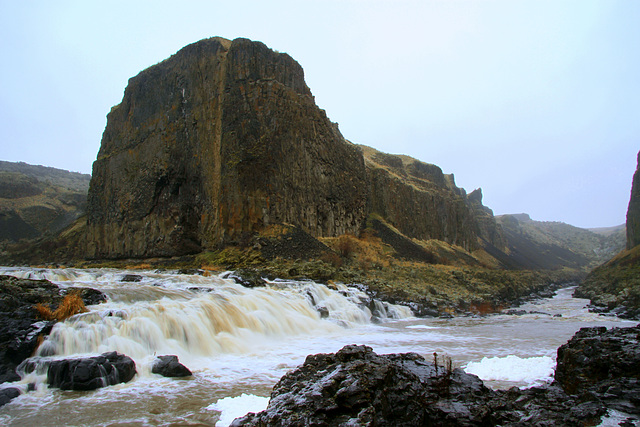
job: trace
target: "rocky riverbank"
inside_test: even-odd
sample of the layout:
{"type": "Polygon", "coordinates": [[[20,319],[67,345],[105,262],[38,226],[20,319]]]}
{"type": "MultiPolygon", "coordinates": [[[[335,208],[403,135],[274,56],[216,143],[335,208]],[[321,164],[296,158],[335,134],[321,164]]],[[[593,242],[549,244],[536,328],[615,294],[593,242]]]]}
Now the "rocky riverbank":
{"type": "MultiPolygon", "coordinates": [[[[8,276],[0,276],[0,383],[16,381],[20,380],[20,376],[16,373],[16,369],[21,362],[32,356],[44,337],[50,332],[57,320],[53,319],[43,319],[42,311],[38,311],[38,307],[47,312],[54,312],[62,303],[66,295],[77,294],[82,300],[83,304],[89,305],[96,304],[105,300],[106,296],[97,290],[86,288],[68,288],[62,291],[57,285],[45,280],[36,280],[20,279],[8,276]]],[[[0,403],[4,400],[0,396],[0,403]]]]}
{"type": "Polygon", "coordinates": [[[555,381],[549,385],[522,390],[515,388],[505,391],[488,389],[479,378],[445,363],[429,361],[414,353],[379,355],[366,346],[348,345],[335,354],[320,354],[308,356],[304,364],[283,377],[274,388],[267,409],[257,414],[251,413],[234,421],[232,426],[360,425],[364,426],[385,425],[407,426],[426,425],[457,426],[551,426],[597,425],[610,410],[621,411],[624,425],[632,426],[640,422],[640,377],[638,367],[640,363],[640,325],[632,328],[583,328],[566,344],[559,348],[555,381]]]}

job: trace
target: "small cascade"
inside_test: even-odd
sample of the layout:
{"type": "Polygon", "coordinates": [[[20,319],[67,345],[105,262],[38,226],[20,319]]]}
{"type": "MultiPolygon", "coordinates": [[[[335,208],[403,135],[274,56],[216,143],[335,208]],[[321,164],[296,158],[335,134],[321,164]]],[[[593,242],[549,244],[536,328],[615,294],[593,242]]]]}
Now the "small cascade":
{"type": "Polygon", "coordinates": [[[296,336],[319,336],[385,319],[396,319],[413,317],[410,309],[375,300],[359,289],[341,284],[332,285],[332,289],[312,281],[292,281],[280,280],[268,281],[266,287],[246,288],[226,278],[227,274],[216,276],[185,275],[151,271],[133,272],[106,269],[86,270],[64,269],[15,269],[6,273],[23,278],[49,280],[61,286],[86,286],[99,289],[108,296],[108,302],[91,307],[89,312],[76,315],[56,325],[37,351],[38,363],[45,364],[47,359],[116,351],[127,355],[144,364],[149,364],[155,355],[172,354],[187,362],[227,354],[251,354],[280,340],[296,336]]]}

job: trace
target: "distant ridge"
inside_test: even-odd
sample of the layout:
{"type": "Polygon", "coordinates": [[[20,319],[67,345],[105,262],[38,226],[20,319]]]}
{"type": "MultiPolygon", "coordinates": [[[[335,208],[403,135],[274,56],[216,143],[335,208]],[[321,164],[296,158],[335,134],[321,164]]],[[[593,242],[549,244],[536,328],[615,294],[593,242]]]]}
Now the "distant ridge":
{"type": "Polygon", "coordinates": [[[67,171],[50,167],[33,165],[22,162],[14,162],[0,161],[0,242],[15,242],[25,239],[32,239],[47,235],[53,235],[69,225],[86,211],[86,200],[90,179],[90,175],[67,171]]]}
{"type": "Polygon", "coordinates": [[[621,226],[590,230],[577,227],[562,222],[552,221],[535,221],[526,213],[496,216],[497,221],[501,226],[507,241],[508,252],[512,260],[531,269],[553,269],[562,267],[581,268],[592,268],[608,260],[618,253],[625,246],[625,227],[621,226]]]}

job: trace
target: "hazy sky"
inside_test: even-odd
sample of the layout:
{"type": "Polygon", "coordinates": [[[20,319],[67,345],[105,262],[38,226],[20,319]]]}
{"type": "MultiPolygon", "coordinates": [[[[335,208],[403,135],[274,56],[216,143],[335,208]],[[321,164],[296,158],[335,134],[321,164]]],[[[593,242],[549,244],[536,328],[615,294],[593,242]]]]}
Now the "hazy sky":
{"type": "Polygon", "coordinates": [[[536,220],[557,220],[584,227],[609,226],[624,223],[633,173],[640,144],[640,1],[447,0],[203,1],[0,1],[1,78],[0,107],[0,160],[21,161],[89,173],[97,154],[108,111],[121,100],[128,79],[194,41],[213,36],[258,40],[275,50],[288,53],[301,64],[317,102],[351,142],[369,145],[386,152],[410,155],[455,174],[457,184],[469,191],[482,186],[485,204],[497,214],[527,212],[536,220]]]}

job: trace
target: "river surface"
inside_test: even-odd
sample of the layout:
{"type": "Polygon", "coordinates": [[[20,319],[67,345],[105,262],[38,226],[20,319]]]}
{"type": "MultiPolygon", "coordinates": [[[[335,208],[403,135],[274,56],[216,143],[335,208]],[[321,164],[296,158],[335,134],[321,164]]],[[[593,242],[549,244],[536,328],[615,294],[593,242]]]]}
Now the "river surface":
{"type": "Polygon", "coordinates": [[[433,353],[452,359],[453,364],[479,376],[492,388],[527,387],[550,380],[555,364],[556,350],[580,328],[590,326],[625,327],[638,323],[590,313],[584,308],[588,300],[571,298],[572,288],[559,290],[555,297],[527,304],[518,309],[533,313],[522,315],[497,314],[481,317],[469,317],[417,319],[406,308],[378,303],[374,315],[361,303],[368,298],[358,289],[341,285],[329,287],[311,282],[273,281],[267,287],[248,289],[236,284],[224,274],[207,276],[147,271],[57,269],[28,269],[0,267],[0,273],[34,279],[47,279],[62,287],[79,286],[97,288],[108,296],[108,302],[88,307],[89,311],[57,324],[39,350],[41,354],[55,353],[54,358],[85,356],[116,350],[134,358],[138,373],[131,382],[88,392],[61,391],[47,388],[44,377],[29,373],[17,386],[26,390],[28,384],[36,384],[36,390],[23,394],[0,409],[0,424],[20,426],[82,426],[226,425],[236,416],[263,409],[272,388],[282,375],[304,362],[308,354],[334,352],[348,344],[367,344],[379,353],[416,352],[433,361],[433,353]],[[155,355],[177,355],[182,363],[193,371],[193,377],[182,379],[165,378],[150,372],[155,355]],[[138,275],[139,282],[124,281],[127,274],[138,275]]]}

